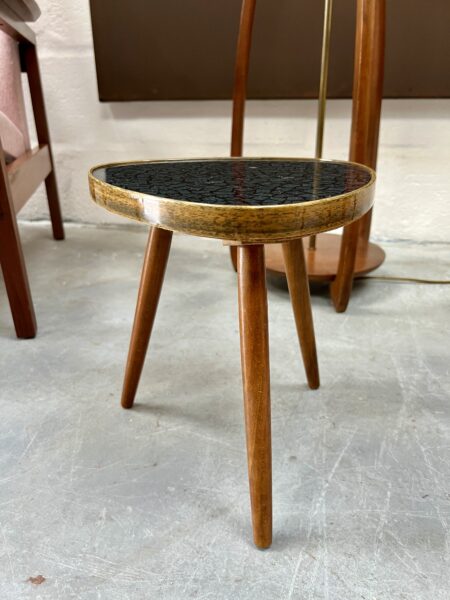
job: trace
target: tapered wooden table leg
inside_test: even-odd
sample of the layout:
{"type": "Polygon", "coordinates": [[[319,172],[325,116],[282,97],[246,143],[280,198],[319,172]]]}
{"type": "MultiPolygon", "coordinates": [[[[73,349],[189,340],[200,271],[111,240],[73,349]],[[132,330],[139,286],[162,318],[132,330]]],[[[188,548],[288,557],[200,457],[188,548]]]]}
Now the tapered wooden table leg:
{"type": "Polygon", "coordinates": [[[143,267],[128,357],[122,395],[122,408],[132,408],[144,362],[157,308],[171,245],[172,232],[154,226],[150,233],[143,267]]]}
{"type": "Polygon", "coordinates": [[[356,221],[345,227],[342,237],[339,261],[336,277],[330,287],[331,298],[337,312],[344,312],[348,305],[353,285],[354,269],[358,244],[360,222],[356,221]]]}
{"type": "Polygon", "coordinates": [[[311,389],[317,389],[320,383],[314,329],[310,299],[310,294],[308,276],[306,270],[304,251],[302,238],[282,244],[287,281],[293,309],[297,331],[304,363],[308,384],[311,389]]]}
{"type": "Polygon", "coordinates": [[[238,247],[238,280],[241,353],[244,395],[248,466],[252,514],[254,543],[260,548],[268,548],[272,540],[272,495],[270,385],[268,328],[267,299],[264,256],[264,248],[261,244],[238,247]]]}
{"type": "Polygon", "coordinates": [[[237,272],[237,247],[235,246],[230,246],[229,249],[230,253],[230,257],[232,265],[235,271],[237,272]]]}

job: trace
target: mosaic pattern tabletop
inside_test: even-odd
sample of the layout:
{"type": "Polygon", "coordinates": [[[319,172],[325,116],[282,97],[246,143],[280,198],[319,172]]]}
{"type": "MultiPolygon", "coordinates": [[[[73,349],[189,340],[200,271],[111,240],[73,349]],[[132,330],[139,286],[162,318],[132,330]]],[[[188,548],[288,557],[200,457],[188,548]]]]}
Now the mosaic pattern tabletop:
{"type": "Polygon", "coordinates": [[[362,166],[351,163],[302,159],[216,159],[214,160],[179,160],[160,162],[149,162],[118,164],[100,167],[93,172],[94,177],[111,185],[124,189],[154,196],[197,203],[237,206],[264,206],[303,203],[333,197],[352,192],[366,185],[371,180],[371,171],[362,166]]]}

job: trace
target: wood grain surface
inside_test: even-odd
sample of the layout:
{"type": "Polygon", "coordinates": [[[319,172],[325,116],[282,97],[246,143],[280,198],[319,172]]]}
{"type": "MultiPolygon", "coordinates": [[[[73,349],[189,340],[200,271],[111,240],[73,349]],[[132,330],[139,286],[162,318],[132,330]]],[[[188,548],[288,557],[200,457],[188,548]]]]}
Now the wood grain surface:
{"type": "Polygon", "coordinates": [[[128,356],[121,401],[123,408],[131,408],[133,405],[153,326],[163,282],[171,245],[172,233],[154,226],[150,232],[142,272],[138,298],[128,356]]]}
{"type": "Polygon", "coordinates": [[[286,275],[296,326],[298,336],[309,387],[316,390],[320,385],[320,381],[316,347],[312,313],[310,299],[310,293],[305,261],[305,257],[302,238],[281,244],[282,248],[284,260],[286,275]]]}
{"type": "Polygon", "coordinates": [[[249,482],[252,512],[253,534],[255,545],[260,548],[268,548],[272,540],[272,476],[271,431],[270,382],[269,355],[268,315],[264,254],[264,246],[260,245],[238,247],[238,284],[241,357],[243,384],[249,482]]]}
{"type": "MultiPolygon", "coordinates": [[[[357,24],[354,69],[354,81],[350,151],[350,160],[358,161],[374,169],[376,167],[384,74],[385,34],[386,28],[386,0],[357,0],[357,24]]],[[[358,250],[363,254],[367,251],[371,225],[371,209],[365,213],[360,221],[353,222],[344,228],[337,273],[330,289],[332,300],[337,312],[345,312],[352,290],[356,258],[358,250]]]]}

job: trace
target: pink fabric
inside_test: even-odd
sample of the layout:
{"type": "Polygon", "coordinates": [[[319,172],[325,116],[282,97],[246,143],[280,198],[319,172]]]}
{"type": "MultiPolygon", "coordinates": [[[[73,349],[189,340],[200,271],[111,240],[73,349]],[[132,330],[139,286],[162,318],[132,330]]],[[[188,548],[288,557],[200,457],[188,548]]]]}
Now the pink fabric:
{"type": "Polygon", "coordinates": [[[27,148],[26,148],[23,136],[19,129],[14,124],[5,114],[0,112],[0,131],[2,146],[5,155],[6,163],[10,162],[25,152],[27,148]]]}
{"type": "Polygon", "coordinates": [[[0,30],[0,113],[3,113],[3,117],[0,123],[0,136],[5,149],[11,156],[16,157],[20,155],[24,149],[30,149],[30,143],[26,118],[23,93],[21,81],[21,74],[18,48],[18,44],[6,34],[0,30]],[[21,141],[17,136],[17,132],[21,135],[21,141]]]}

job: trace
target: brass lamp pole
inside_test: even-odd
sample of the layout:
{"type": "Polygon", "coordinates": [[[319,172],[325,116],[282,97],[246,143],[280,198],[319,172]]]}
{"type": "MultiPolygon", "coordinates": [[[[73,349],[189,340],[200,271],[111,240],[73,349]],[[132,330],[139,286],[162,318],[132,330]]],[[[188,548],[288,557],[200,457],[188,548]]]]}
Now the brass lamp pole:
{"type": "MultiPolygon", "coordinates": [[[[321,60],[320,81],[318,104],[318,113],[316,135],[315,158],[318,159],[322,158],[323,142],[325,116],[326,106],[330,47],[332,11],[333,0],[325,0],[322,46],[321,60]]],[[[316,247],[316,236],[314,235],[309,238],[309,249],[313,251],[316,247]]]]}

